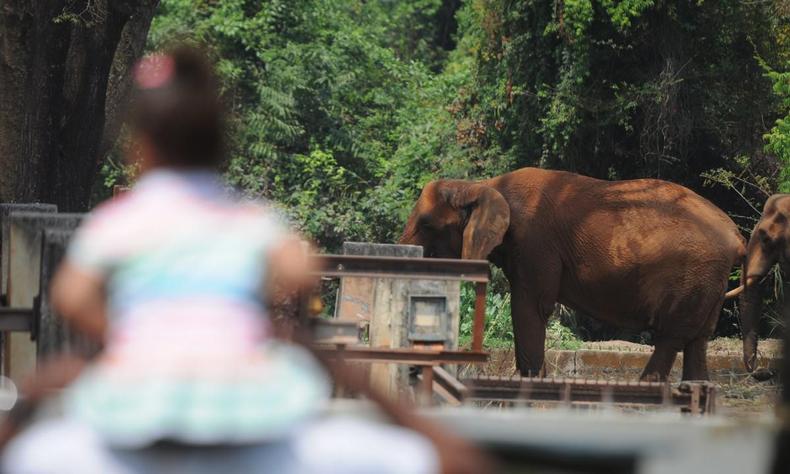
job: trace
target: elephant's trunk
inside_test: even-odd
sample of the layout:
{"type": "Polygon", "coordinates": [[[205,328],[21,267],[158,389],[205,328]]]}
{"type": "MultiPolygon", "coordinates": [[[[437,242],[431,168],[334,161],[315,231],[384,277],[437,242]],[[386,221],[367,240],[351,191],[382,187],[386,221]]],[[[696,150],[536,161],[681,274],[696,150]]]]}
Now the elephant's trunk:
{"type": "Polygon", "coordinates": [[[416,244],[417,226],[410,221],[409,221],[406,226],[403,232],[398,241],[398,244],[405,245],[411,245],[416,244]]]}
{"type": "Polygon", "coordinates": [[[407,245],[420,245],[416,242],[418,233],[417,218],[416,208],[410,215],[407,221],[403,231],[399,239],[398,240],[398,244],[407,245]]]}
{"type": "MultiPolygon", "coordinates": [[[[741,295],[740,300],[740,309],[743,340],[743,353],[744,363],[747,371],[751,372],[755,369],[757,358],[757,328],[762,310],[762,301],[759,282],[759,279],[749,278],[743,278],[743,282],[744,290],[741,295]]],[[[747,274],[747,267],[745,264],[743,270],[743,275],[747,274]]]]}

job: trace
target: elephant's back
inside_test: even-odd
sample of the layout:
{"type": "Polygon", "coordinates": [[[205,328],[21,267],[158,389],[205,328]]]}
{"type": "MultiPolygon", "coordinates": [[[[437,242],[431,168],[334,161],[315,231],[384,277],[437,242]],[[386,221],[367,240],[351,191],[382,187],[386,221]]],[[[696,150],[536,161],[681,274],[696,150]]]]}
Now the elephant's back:
{"type": "Polygon", "coordinates": [[[653,179],[641,179],[604,183],[595,199],[598,204],[598,210],[594,210],[587,219],[592,226],[601,213],[615,217],[603,218],[612,225],[613,243],[624,240],[642,242],[640,257],[643,261],[652,258],[660,258],[672,255],[694,261],[700,258],[729,260],[731,266],[744,244],[737,227],[730,217],[709,201],[686,187],[665,181],[653,179]]]}
{"type": "Polygon", "coordinates": [[[580,228],[599,228],[603,231],[618,229],[621,233],[641,235],[647,240],[664,236],[668,230],[674,227],[685,232],[685,237],[673,233],[671,237],[673,241],[677,238],[696,241],[707,241],[714,239],[717,243],[734,250],[743,245],[743,239],[732,219],[716,206],[690,189],[675,183],[656,179],[641,179],[614,181],[607,181],[568,172],[533,168],[523,168],[493,179],[487,182],[501,191],[511,205],[513,212],[524,211],[529,214],[550,217],[564,231],[580,228]]]}
{"type": "Polygon", "coordinates": [[[544,246],[568,246],[560,251],[573,254],[577,260],[593,262],[606,266],[614,273],[628,274],[635,268],[664,264],[667,259],[675,261],[679,267],[692,268],[702,260],[721,260],[732,266],[743,252],[744,241],[733,221],[711,202],[684,186],[657,179],[606,181],[567,172],[528,168],[524,168],[490,180],[488,184],[500,190],[511,205],[511,223],[521,222],[524,234],[518,237],[532,240],[529,229],[538,230],[544,246]]]}
{"type": "Polygon", "coordinates": [[[656,179],[639,179],[607,183],[600,198],[615,211],[624,210],[624,219],[633,226],[638,228],[652,221],[652,227],[658,232],[658,236],[673,242],[679,241],[692,246],[689,250],[697,254],[696,246],[701,246],[708,250],[704,254],[714,251],[723,257],[734,256],[743,252],[745,242],[736,225],[728,215],[708,200],[690,189],[678,184],[656,179]],[[669,235],[661,230],[670,230],[669,235]]]}

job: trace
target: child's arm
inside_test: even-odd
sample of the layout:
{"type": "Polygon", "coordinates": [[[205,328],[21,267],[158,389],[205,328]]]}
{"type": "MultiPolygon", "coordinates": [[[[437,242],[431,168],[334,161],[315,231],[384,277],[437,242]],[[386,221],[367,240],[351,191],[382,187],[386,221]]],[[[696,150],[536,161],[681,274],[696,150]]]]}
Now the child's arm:
{"type": "Polygon", "coordinates": [[[50,300],[54,311],[72,325],[92,339],[99,342],[103,342],[107,325],[104,283],[99,277],[87,272],[72,264],[66,259],[57,271],[50,289],[50,300]]]}

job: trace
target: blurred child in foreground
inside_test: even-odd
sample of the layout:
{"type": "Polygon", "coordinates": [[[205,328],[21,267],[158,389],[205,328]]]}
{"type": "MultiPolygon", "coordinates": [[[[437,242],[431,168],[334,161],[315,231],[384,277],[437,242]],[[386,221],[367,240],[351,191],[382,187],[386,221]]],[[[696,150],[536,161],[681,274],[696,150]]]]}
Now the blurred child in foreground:
{"type": "MultiPolygon", "coordinates": [[[[288,230],[272,211],[258,203],[233,199],[225,189],[218,171],[223,157],[223,116],[211,68],[196,49],[182,47],[143,59],[134,72],[135,93],[130,118],[135,156],[142,174],[132,191],[95,209],[77,232],[51,290],[52,304],[68,322],[104,344],[103,351],[81,371],[73,362],[68,368],[79,375],[64,393],[64,417],[37,422],[10,441],[3,458],[4,472],[61,473],[167,472],[168,466],[175,472],[274,472],[475,472],[478,468],[476,450],[371,392],[367,392],[400,427],[346,419],[323,419],[319,413],[330,397],[331,383],[326,371],[304,347],[278,339],[266,309],[273,287],[291,292],[309,283],[308,263],[299,238],[288,230]],[[150,450],[164,444],[171,449],[150,450]]],[[[368,390],[357,382],[356,390],[368,390]]]]}

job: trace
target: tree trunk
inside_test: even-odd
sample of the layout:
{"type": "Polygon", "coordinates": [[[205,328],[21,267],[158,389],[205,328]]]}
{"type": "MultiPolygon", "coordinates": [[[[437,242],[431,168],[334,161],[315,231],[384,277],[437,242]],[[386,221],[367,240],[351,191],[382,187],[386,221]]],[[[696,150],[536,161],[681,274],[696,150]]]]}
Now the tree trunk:
{"type": "Polygon", "coordinates": [[[129,89],[128,70],[141,53],[158,0],[4,0],[0,6],[0,202],[21,202],[44,201],[57,204],[62,211],[79,211],[88,209],[92,186],[101,162],[117,135],[119,108],[129,89]]]}

